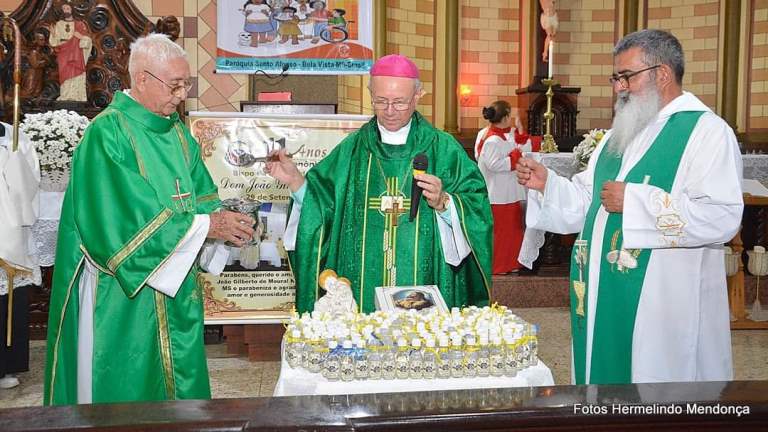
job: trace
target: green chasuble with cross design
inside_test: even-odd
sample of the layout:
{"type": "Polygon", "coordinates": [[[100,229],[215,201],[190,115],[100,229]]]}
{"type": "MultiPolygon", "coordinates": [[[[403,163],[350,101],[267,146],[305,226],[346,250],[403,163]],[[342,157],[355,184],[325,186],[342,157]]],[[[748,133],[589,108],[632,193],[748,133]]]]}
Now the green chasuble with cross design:
{"type": "Polygon", "coordinates": [[[319,272],[328,268],[351,280],[354,297],[361,311],[368,312],[375,310],[375,288],[381,286],[438,285],[448,306],[487,305],[490,297],[492,240],[492,216],[484,180],[477,166],[452,136],[433,127],[419,113],[414,113],[407,141],[404,145],[392,145],[381,143],[376,117],[340,143],[333,151],[307,173],[306,180],[307,187],[302,206],[297,236],[296,251],[291,256],[297,285],[296,300],[298,312],[311,311],[316,300],[324,294],[317,283],[319,272]],[[409,221],[413,158],[421,152],[426,153],[429,163],[426,173],[439,177],[443,183],[443,189],[451,195],[460,223],[460,227],[472,252],[456,267],[445,262],[436,213],[422,198],[417,217],[409,221]]]}
{"type": "Polygon", "coordinates": [[[65,195],[60,222],[49,317],[44,401],[46,405],[78,403],[78,324],[80,316],[79,286],[87,261],[96,269],[93,306],[91,387],[93,402],[138,401],[211,397],[203,340],[203,309],[201,289],[196,282],[198,268],[193,266],[173,299],[147,285],[147,281],[170,256],[192,225],[195,214],[208,214],[220,206],[216,188],[202,161],[197,143],[175,113],[167,118],[156,115],[125,94],[116,92],[113,102],[91,123],[73,156],[71,180],[65,195]]]}

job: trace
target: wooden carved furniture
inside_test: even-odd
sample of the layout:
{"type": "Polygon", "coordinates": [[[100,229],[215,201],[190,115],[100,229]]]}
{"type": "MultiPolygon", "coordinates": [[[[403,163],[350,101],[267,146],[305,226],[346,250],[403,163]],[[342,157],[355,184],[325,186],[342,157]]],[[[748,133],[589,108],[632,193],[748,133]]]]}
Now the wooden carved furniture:
{"type": "MultiPolygon", "coordinates": [[[[22,52],[22,61],[25,78],[22,95],[22,109],[24,113],[42,112],[64,108],[75,111],[92,118],[111,102],[114,93],[130,86],[128,71],[129,46],[137,37],[150,32],[166,33],[174,40],[179,37],[180,24],[177,18],[172,16],[160,18],[156,23],[150,22],[130,0],[77,0],[70,3],[53,0],[28,0],[10,15],[18,22],[25,42],[22,52]],[[57,100],[60,94],[59,72],[56,58],[57,52],[49,45],[49,37],[56,22],[63,19],[62,8],[63,3],[71,4],[73,18],[84,23],[92,43],[92,48],[86,60],[85,75],[87,100],[82,102],[57,100]]],[[[3,112],[3,118],[7,116],[9,80],[6,73],[0,73],[0,83],[5,90],[6,98],[0,97],[0,108],[3,112]]],[[[6,54],[1,70],[6,71],[5,64],[11,56],[6,54]]],[[[9,54],[13,47],[6,47],[9,54]]]]}
{"type": "MultiPolygon", "coordinates": [[[[745,278],[743,260],[740,258],[737,272],[733,275],[727,278],[729,304],[732,316],[735,320],[731,322],[731,329],[768,329],[768,321],[754,321],[747,318],[745,291],[745,278]]],[[[744,205],[758,207],[762,209],[768,206],[768,197],[760,197],[744,193],[744,205]]],[[[739,231],[730,243],[734,253],[741,255],[744,250],[742,239],[742,231],[741,227],[739,231]]]]}

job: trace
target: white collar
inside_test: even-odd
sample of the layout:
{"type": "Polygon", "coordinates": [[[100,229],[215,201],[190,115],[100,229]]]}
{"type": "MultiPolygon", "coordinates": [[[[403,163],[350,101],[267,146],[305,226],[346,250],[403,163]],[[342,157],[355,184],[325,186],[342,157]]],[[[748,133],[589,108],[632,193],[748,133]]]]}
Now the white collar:
{"type": "Polygon", "coordinates": [[[683,90],[682,94],[671,101],[659,111],[657,118],[659,120],[666,120],[673,114],[683,111],[700,111],[711,112],[711,109],[704,104],[701,100],[691,93],[683,90]]]}
{"type": "Polygon", "coordinates": [[[381,137],[383,143],[393,145],[403,145],[406,143],[411,126],[412,122],[412,118],[409,123],[397,131],[393,132],[386,130],[381,124],[377,122],[381,137]]]}

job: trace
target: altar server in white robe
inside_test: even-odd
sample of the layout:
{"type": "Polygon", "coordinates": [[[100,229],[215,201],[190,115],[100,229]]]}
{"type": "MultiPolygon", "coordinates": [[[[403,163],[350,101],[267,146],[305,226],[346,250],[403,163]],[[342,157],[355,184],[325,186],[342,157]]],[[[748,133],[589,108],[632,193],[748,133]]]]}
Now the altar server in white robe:
{"type": "Polygon", "coordinates": [[[575,383],[608,383],[731,380],[733,374],[723,245],[737,233],[743,209],[741,185],[742,167],[738,145],[732,129],[691,93],[682,91],[684,58],[680,42],[668,32],[647,29],[627,36],[614,48],[614,73],[610,79],[617,97],[612,128],[600,142],[585,171],[568,180],[530,159],[521,159],[517,168],[519,182],[530,189],[527,219],[529,226],[558,233],[580,233],[571,258],[571,322],[573,341],[573,378],[575,383]]]}
{"type": "Polygon", "coordinates": [[[18,272],[14,280],[14,289],[12,301],[12,335],[11,344],[7,346],[8,303],[11,299],[7,275],[3,270],[0,282],[0,388],[13,388],[20,382],[13,374],[29,371],[29,340],[28,315],[29,285],[40,282],[40,272],[37,260],[28,247],[31,233],[31,227],[37,219],[39,208],[39,194],[40,172],[38,158],[34,146],[24,133],[19,132],[18,150],[12,151],[12,126],[4,123],[0,124],[0,260],[18,272]]]}

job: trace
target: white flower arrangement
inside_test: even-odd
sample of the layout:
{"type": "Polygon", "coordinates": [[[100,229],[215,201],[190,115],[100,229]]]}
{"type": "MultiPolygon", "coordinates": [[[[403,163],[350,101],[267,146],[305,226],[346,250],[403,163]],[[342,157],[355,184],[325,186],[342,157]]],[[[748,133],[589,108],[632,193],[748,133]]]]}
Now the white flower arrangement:
{"type": "Polygon", "coordinates": [[[583,135],[584,139],[575,147],[573,149],[573,154],[575,162],[578,167],[579,171],[586,169],[589,161],[598,143],[601,141],[604,136],[606,131],[603,129],[596,128],[589,131],[589,133],[583,135]]]}
{"type": "Polygon", "coordinates": [[[88,118],[75,112],[62,109],[35,114],[26,114],[20,128],[34,144],[38,154],[42,173],[52,175],[68,174],[70,167],[73,152],[80,141],[89,122],[88,118]]]}

